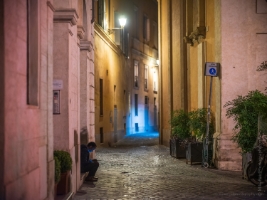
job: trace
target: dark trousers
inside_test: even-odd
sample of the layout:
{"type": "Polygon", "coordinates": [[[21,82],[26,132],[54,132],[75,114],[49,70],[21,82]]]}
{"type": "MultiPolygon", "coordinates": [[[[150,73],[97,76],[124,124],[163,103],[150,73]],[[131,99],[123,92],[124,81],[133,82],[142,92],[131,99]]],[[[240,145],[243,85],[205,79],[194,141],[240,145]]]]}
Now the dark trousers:
{"type": "Polygon", "coordinates": [[[93,161],[93,163],[88,163],[86,167],[83,169],[87,172],[89,172],[88,176],[95,176],[95,174],[99,166],[99,163],[97,161],[93,161]]]}

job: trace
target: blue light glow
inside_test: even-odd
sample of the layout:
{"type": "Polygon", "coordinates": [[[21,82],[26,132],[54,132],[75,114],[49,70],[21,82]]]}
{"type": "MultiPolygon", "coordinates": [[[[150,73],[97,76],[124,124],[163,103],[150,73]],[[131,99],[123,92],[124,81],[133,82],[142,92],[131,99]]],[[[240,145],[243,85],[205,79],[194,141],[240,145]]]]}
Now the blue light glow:
{"type": "Polygon", "coordinates": [[[159,133],[157,132],[143,132],[145,133],[141,132],[143,133],[139,133],[131,134],[124,137],[129,138],[141,138],[139,139],[145,138],[143,139],[148,138],[157,138],[159,137],[159,133]]]}

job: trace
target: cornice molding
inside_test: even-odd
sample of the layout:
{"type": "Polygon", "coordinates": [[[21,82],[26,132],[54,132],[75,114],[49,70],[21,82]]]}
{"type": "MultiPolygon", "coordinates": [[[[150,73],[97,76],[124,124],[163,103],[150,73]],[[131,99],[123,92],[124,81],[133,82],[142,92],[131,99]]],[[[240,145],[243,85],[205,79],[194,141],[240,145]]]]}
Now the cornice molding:
{"type": "Polygon", "coordinates": [[[84,30],[83,26],[79,26],[78,24],[77,29],[77,35],[80,40],[84,39],[85,34],[85,30],[84,30]]]}
{"type": "Polygon", "coordinates": [[[152,57],[140,51],[133,48],[132,49],[132,53],[142,57],[143,58],[147,60],[154,60],[152,61],[156,62],[157,58],[152,57]]]}
{"type": "Polygon", "coordinates": [[[109,36],[102,28],[101,26],[96,23],[94,25],[94,30],[97,35],[113,50],[118,54],[122,54],[122,52],[120,48],[118,46],[109,36]]]}
{"type": "Polygon", "coordinates": [[[50,1],[47,1],[47,5],[54,13],[55,11],[55,9],[50,1]]]}
{"type": "Polygon", "coordinates": [[[70,23],[71,25],[72,26],[77,24],[77,19],[79,18],[77,13],[75,9],[56,9],[54,12],[54,22],[57,23],[70,23]]]}
{"type": "Polygon", "coordinates": [[[199,26],[201,27],[197,27],[197,29],[195,31],[191,32],[192,33],[188,36],[186,36],[185,35],[184,40],[186,43],[190,43],[192,47],[196,41],[198,44],[201,43],[206,36],[206,27],[204,26],[199,26]]]}
{"type": "Polygon", "coordinates": [[[73,36],[73,32],[69,29],[68,30],[70,35],[73,36]]]}
{"type": "Polygon", "coordinates": [[[80,43],[80,50],[85,50],[89,51],[89,52],[93,50],[93,45],[91,41],[83,40],[81,40],[80,43]]]}

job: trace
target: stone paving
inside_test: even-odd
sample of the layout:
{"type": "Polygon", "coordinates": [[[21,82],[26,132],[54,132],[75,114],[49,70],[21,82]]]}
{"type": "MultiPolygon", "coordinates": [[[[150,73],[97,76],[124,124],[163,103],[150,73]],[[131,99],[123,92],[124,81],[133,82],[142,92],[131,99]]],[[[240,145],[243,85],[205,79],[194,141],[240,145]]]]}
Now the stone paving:
{"type": "MultiPolygon", "coordinates": [[[[151,137],[141,138],[128,137],[109,148],[101,147],[97,149],[97,158],[100,164],[100,169],[96,172],[99,179],[96,183],[85,182],[73,198],[74,200],[101,199],[164,199],[191,199],[220,200],[229,199],[233,200],[260,199],[267,199],[266,194],[260,195],[257,192],[257,188],[247,181],[241,178],[241,172],[236,172],[222,171],[215,169],[208,169],[201,167],[201,165],[187,165],[184,160],[174,158],[169,155],[169,148],[164,146],[158,145],[158,138],[149,138],[151,137]]],[[[266,186],[262,189],[267,190],[266,186]]]]}

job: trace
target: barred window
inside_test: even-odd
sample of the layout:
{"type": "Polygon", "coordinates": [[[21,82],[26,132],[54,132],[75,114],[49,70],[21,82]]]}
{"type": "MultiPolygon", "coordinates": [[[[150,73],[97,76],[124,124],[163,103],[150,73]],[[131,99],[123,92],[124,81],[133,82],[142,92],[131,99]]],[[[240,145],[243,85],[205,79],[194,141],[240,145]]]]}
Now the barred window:
{"type": "Polygon", "coordinates": [[[144,87],[146,91],[148,88],[148,67],[149,66],[145,65],[145,74],[144,87]]]}
{"type": "Polygon", "coordinates": [[[135,116],[138,116],[138,94],[135,94],[135,116]]]}

